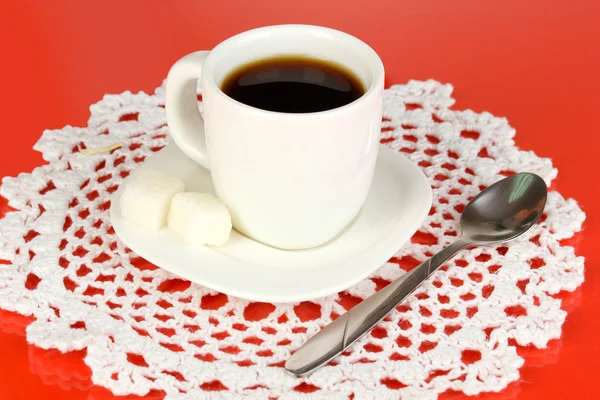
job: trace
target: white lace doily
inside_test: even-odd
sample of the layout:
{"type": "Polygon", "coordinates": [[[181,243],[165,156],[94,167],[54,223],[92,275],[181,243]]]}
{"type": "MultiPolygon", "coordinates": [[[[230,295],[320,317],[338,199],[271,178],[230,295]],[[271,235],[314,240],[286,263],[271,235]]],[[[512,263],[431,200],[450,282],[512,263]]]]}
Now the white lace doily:
{"type": "Polygon", "coordinates": [[[556,293],[573,290],[583,282],[583,259],[561,243],[580,229],[585,216],[575,202],[551,191],[543,219],[527,235],[509,244],[462,251],[366,337],[333,362],[305,378],[291,377],[282,367],[290,352],[338,315],[438,251],[457,236],[459,216],[465,204],[484,187],[516,171],[534,171],[549,183],[557,174],[550,161],[514,147],[514,131],[505,120],[486,113],[450,110],[452,87],[432,81],[412,82],[386,90],[382,142],[404,154],[425,171],[434,189],[434,206],[418,233],[386,264],[368,279],[342,293],[311,302],[275,305],[256,303],[229,297],[181,279],[153,266],[128,250],[113,233],[109,218],[110,197],[128,173],[167,142],[163,86],[154,93],[108,95],[92,107],[88,127],[45,131],[35,147],[49,163],[14,178],[4,178],[0,191],[14,209],[0,223],[0,308],[37,318],[27,329],[27,340],[37,346],[65,351],[88,348],[85,363],[91,368],[93,382],[118,394],[146,394],[152,389],[164,391],[169,398],[241,397],[318,398],[434,398],[447,389],[471,394],[500,390],[518,378],[522,362],[515,345],[545,347],[550,339],[559,338],[565,315],[556,293]],[[82,150],[100,148],[120,142],[122,148],[92,155],[82,150]]]}

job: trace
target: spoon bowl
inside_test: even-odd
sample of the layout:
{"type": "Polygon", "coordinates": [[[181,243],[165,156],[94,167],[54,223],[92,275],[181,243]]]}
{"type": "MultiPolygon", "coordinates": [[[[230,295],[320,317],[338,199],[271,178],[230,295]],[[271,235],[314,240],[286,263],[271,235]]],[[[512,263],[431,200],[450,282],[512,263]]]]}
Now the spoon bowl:
{"type": "Polygon", "coordinates": [[[532,227],[542,215],[547,197],[547,188],[543,179],[537,175],[530,173],[518,173],[495,183],[477,195],[467,206],[464,210],[461,219],[462,239],[473,244],[505,242],[516,238],[532,227]]]}

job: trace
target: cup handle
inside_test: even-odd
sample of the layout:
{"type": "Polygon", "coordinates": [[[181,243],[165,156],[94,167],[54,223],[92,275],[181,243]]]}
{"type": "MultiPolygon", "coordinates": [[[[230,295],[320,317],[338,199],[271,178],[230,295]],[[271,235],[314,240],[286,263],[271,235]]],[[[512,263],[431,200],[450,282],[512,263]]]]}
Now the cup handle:
{"type": "Polygon", "coordinates": [[[201,78],[203,63],[210,51],[199,51],[188,54],[177,61],[171,68],[168,74],[166,85],[166,100],[165,104],[167,121],[171,136],[179,148],[189,157],[209,170],[209,161],[207,151],[204,122],[197,107],[197,80],[201,78]]]}

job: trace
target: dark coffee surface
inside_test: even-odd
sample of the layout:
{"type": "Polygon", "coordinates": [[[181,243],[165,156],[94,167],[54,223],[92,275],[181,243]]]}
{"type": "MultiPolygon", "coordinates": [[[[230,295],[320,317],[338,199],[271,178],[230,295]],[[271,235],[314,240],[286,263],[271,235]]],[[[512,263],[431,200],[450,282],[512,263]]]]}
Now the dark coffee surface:
{"type": "Polygon", "coordinates": [[[225,79],[221,87],[224,93],[236,100],[250,106],[265,110],[286,113],[304,113],[324,111],[340,107],[350,103],[363,95],[365,91],[362,83],[355,74],[343,67],[329,62],[298,56],[283,56],[259,60],[255,62],[241,66],[229,74],[225,79]]]}

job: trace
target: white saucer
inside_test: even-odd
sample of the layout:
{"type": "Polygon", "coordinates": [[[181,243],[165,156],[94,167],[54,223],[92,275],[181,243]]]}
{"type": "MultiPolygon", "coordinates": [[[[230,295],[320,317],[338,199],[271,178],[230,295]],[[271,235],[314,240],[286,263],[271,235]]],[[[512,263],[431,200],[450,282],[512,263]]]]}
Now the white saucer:
{"type": "MultiPolygon", "coordinates": [[[[429,212],[432,202],[432,192],[427,179],[420,169],[402,155],[381,145],[375,175],[370,192],[359,216],[348,230],[331,243],[316,249],[301,251],[287,251],[275,249],[252,240],[234,231],[229,241],[222,247],[194,247],[187,245],[179,236],[165,228],[157,233],[144,230],[121,216],[119,205],[120,189],[115,193],[110,210],[112,223],[116,233],[125,244],[142,257],[154,264],[183,278],[226,294],[257,301],[272,302],[294,302],[318,298],[341,291],[359,282],[381,266],[403,246],[417,230],[429,212]]],[[[187,191],[214,192],[209,172],[185,156],[175,144],[169,144],[139,167],[159,170],[177,177],[185,182],[187,191]]]]}

